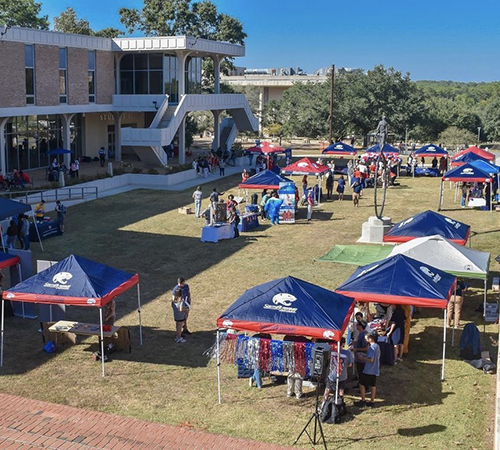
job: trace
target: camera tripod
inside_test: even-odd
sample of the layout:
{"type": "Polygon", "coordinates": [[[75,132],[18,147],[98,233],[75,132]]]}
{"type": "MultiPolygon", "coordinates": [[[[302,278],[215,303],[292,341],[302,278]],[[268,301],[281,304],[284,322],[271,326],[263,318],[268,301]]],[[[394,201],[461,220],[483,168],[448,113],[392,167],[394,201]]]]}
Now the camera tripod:
{"type": "Polygon", "coordinates": [[[316,445],[320,443],[320,436],[325,450],[328,450],[327,447],[320,418],[319,404],[319,388],[320,382],[317,376],[316,383],[316,395],[314,411],[306,424],[296,439],[293,443],[294,446],[299,440],[304,433],[308,436],[309,440],[312,444],[312,445],[316,445]],[[314,420],[312,436],[308,429],[309,425],[311,425],[314,420]],[[318,434],[318,429],[319,431],[319,437],[318,434]]]}

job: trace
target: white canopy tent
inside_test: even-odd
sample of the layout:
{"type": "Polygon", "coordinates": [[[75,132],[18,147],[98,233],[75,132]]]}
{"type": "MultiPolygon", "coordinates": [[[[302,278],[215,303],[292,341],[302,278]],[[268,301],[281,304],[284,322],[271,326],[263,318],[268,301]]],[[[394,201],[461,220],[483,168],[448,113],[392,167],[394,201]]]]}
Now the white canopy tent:
{"type": "Polygon", "coordinates": [[[483,299],[484,310],[486,309],[487,291],[487,282],[489,270],[490,253],[474,250],[457,244],[439,235],[434,235],[425,237],[417,238],[403,244],[396,246],[388,256],[391,257],[398,254],[402,254],[416,260],[433,266],[458,277],[484,280],[484,301],[483,299]]]}

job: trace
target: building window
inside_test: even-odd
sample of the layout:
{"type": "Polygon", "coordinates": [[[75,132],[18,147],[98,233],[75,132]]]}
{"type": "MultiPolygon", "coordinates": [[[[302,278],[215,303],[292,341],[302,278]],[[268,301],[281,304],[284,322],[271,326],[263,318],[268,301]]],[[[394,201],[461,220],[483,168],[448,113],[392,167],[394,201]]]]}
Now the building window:
{"type": "Polygon", "coordinates": [[[35,104],[35,81],[34,58],[34,45],[25,45],[25,69],[26,91],[26,104],[31,105],[35,104]]]}
{"type": "Polygon", "coordinates": [[[202,85],[201,81],[202,73],[202,59],[198,57],[190,57],[186,63],[186,94],[202,94],[202,85]]]}
{"type": "Polygon", "coordinates": [[[133,55],[125,55],[120,62],[120,90],[121,94],[163,94],[163,66],[161,54],[137,54],[133,55]]]}
{"type": "MultiPolygon", "coordinates": [[[[10,118],[6,123],[4,132],[6,156],[6,172],[10,172],[14,169],[28,170],[48,166],[54,157],[62,160],[63,156],[49,156],[50,151],[63,147],[63,121],[61,115],[40,115],[38,116],[20,116],[10,118]]],[[[75,114],[70,124],[70,148],[72,152],[72,158],[81,156],[83,151],[83,141],[84,119],[82,114],[75,114]]]]}
{"type": "Polygon", "coordinates": [[[178,88],[178,74],[177,72],[178,68],[177,61],[178,61],[176,56],[172,55],[164,54],[164,73],[163,77],[165,81],[164,93],[169,95],[169,102],[177,103],[179,101],[178,88]]]}
{"type": "Polygon", "coordinates": [[[67,87],[68,83],[67,76],[67,48],[59,48],[59,87],[60,103],[67,103],[67,87]]]}
{"type": "Polygon", "coordinates": [[[88,73],[89,95],[89,103],[95,103],[96,99],[96,54],[94,50],[88,51],[88,73]]]}

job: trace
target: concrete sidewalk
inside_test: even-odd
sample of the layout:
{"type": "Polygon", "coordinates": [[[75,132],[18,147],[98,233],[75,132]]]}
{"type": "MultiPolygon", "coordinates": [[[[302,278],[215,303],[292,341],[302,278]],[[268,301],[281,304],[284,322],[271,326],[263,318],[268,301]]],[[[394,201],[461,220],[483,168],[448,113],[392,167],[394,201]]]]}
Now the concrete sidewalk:
{"type": "Polygon", "coordinates": [[[0,450],[58,449],[63,450],[168,450],[203,450],[207,449],[230,450],[292,450],[292,448],[209,433],[179,426],[171,426],[61,405],[4,394],[0,394],[0,450]]]}

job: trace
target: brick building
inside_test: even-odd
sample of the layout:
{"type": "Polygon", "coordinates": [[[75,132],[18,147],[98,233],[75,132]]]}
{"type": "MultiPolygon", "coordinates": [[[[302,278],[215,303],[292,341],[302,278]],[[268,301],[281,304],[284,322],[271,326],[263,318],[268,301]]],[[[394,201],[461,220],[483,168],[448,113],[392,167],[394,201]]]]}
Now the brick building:
{"type": "Polygon", "coordinates": [[[251,111],[243,94],[220,94],[219,68],[222,58],[244,56],[244,46],[182,36],[145,38],[126,38],[110,39],[14,27],[6,29],[0,26],[0,167],[5,173],[17,168],[26,170],[49,166],[49,151],[61,148],[71,149],[72,154],[65,157],[68,165],[72,157],[95,156],[102,145],[110,156],[120,161],[124,153],[135,153],[143,160],[159,165],[168,163],[164,148],[174,142],[179,148],[179,161],[185,162],[185,119],[191,111],[209,111],[213,113],[215,134],[213,147],[229,148],[239,130],[258,130],[258,122],[251,111]],[[214,77],[213,94],[201,94],[201,64],[203,58],[211,58],[214,63],[214,77]],[[221,122],[220,115],[224,110],[231,116],[221,122]]]}

